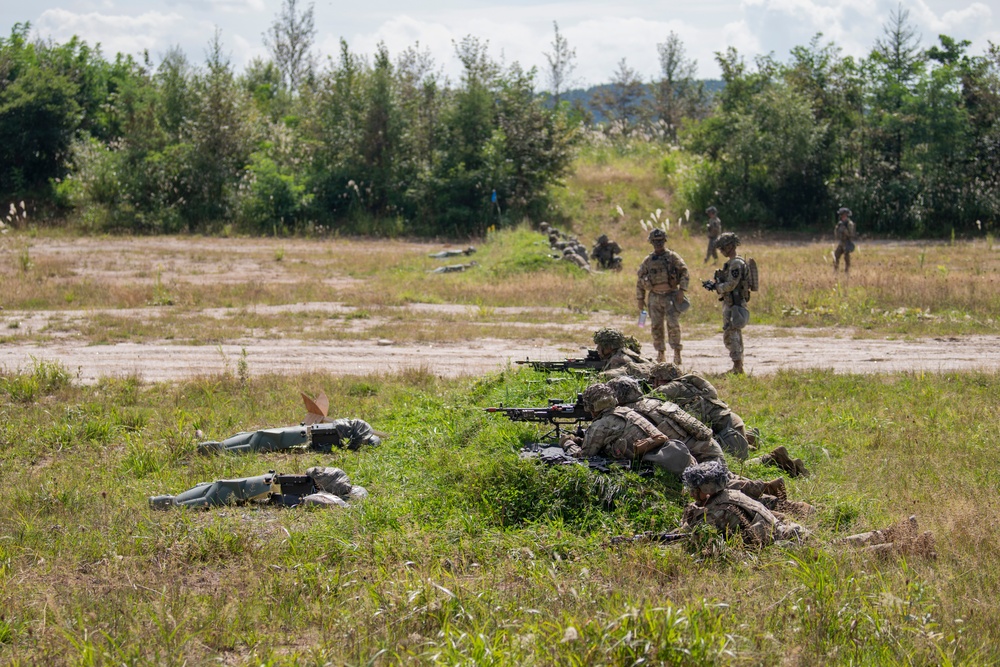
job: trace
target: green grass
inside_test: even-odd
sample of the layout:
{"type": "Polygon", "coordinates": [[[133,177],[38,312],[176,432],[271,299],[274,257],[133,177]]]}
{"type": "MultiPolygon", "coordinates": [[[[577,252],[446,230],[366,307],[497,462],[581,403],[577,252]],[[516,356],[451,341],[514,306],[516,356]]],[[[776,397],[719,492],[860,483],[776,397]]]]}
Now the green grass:
{"type": "MultiPolygon", "coordinates": [[[[531,370],[512,370],[475,380],[442,380],[429,371],[394,376],[212,377],[177,385],[145,385],[133,378],[109,379],[93,387],[73,386],[58,369],[38,367],[0,377],[0,508],[0,662],[18,664],[321,664],[466,663],[507,664],[794,664],[988,664],[1000,660],[994,638],[1000,630],[996,487],[1000,480],[994,445],[1000,375],[836,376],[815,372],[717,380],[720,391],[750,424],[762,427],[768,447],[783,443],[815,474],[788,482],[792,497],[817,504],[818,514],[805,522],[817,533],[808,546],[754,552],[709,538],[686,545],[606,547],[611,535],[669,528],[677,522],[685,500],[670,476],[597,475],[578,468],[547,468],[517,459],[516,450],[539,430],[480,411],[486,405],[541,405],[549,396],[569,398],[585,380],[546,386],[531,370]],[[371,492],[370,500],[346,511],[304,511],[249,507],[155,513],[146,507],[147,495],[178,492],[200,481],[279,470],[300,473],[312,465],[337,465],[371,492]],[[380,448],[358,452],[207,458],[194,455],[194,429],[216,439],[245,429],[293,423],[302,417],[299,389],[331,396],[331,413],[360,417],[392,435],[380,448]],[[829,547],[832,538],[902,520],[911,513],[937,535],[938,560],[879,558],[829,547]],[[37,385],[30,402],[16,388],[37,385]]],[[[755,477],[774,471],[732,462],[734,469],[755,477]]]]}

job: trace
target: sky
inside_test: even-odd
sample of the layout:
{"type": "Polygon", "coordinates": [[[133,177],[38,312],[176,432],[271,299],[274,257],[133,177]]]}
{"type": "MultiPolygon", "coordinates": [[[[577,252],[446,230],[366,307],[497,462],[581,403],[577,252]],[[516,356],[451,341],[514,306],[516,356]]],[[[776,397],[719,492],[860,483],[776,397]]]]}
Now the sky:
{"type": "MultiPolygon", "coordinates": [[[[970,53],[982,54],[990,42],[1000,44],[1000,0],[686,0],[658,1],[620,0],[616,3],[588,0],[488,2],[484,0],[369,0],[365,1],[315,0],[316,51],[322,61],[338,54],[341,37],[354,53],[373,54],[378,43],[384,42],[393,56],[416,43],[431,52],[441,73],[456,81],[461,71],[452,44],[470,34],[487,41],[493,58],[545,71],[545,53],[551,51],[554,20],[576,55],[571,88],[609,82],[621,59],[647,81],[659,74],[658,47],[672,31],[681,37],[688,57],[696,61],[699,78],[719,78],[715,53],[733,46],[750,61],[755,55],[771,53],[784,62],[793,46],[807,44],[817,32],[840,47],[844,55],[863,56],[870,52],[891,12],[901,6],[927,46],[937,43],[939,33],[971,41],[970,53]]],[[[281,10],[282,0],[129,0],[0,0],[1,29],[6,36],[15,23],[31,22],[33,36],[64,42],[75,34],[91,45],[100,43],[106,58],[120,52],[140,56],[146,50],[156,63],[171,46],[180,46],[192,63],[202,63],[214,30],[219,29],[224,50],[238,71],[255,56],[267,57],[263,35],[281,10]]],[[[539,74],[540,87],[545,88],[546,76],[539,74]]],[[[297,0],[304,8],[310,0],[297,0]]]]}

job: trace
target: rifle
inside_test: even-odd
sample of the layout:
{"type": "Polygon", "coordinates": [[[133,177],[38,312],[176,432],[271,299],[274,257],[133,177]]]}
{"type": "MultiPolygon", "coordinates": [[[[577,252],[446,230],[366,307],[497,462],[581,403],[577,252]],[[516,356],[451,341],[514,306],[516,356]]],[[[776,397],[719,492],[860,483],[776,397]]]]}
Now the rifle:
{"type": "Polygon", "coordinates": [[[660,532],[649,531],[642,533],[630,536],[626,535],[613,536],[610,540],[610,545],[617,545],[625,543],[642,542],[651,542],[668,544],[689,538],[692,534],[684,532],[660,532]]]}
{"type": "Polygon", "coordinates": [[[709,291],[714,291],[719,282],[724,282],[725,278],[724,272],[722,268],[715,270],[713,280],[708,280],[702,281],[702,286],[709,291]]]}
{"type": "Polygon", "coordinates": [[[528,408],[510,408],[502,406],[483,408],[488,413],[502,413],[513,422],[531,422],[548,423],[554,428],[543,437],[554,434],[556,439],[560,439],[562,426],[569,424],[579,424],[584,421],[591,421],[593,418],[583,405],[582,394],[577,394],[577,399],[575,403],[564,402],[559,399],[549,399],[548,407],[528,408]]]}
{"type": "Polygon", "coordinates": [[[587,357],[577,358],[570,358],[560,361],[536,361],[527,359],[515,361],[515,363],[520,365],[529,364],[535,371],[548,372],[554,371],[563,372],[573,370],[579,370],[596,371],[603,370],[606,364],[606,360],[602,359],[596,350],[587,350],[587,357]]]}

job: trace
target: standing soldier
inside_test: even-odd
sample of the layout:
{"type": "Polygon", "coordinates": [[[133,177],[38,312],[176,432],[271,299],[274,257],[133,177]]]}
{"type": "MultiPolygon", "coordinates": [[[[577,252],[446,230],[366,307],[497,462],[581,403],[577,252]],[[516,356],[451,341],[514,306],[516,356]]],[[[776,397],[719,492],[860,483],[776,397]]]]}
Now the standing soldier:
{"type": "Polygon", "coordinates": [[[657,361],[665,361],[664,331],[666,327],[670,347],[674,350],[673,364],[681,365],[681,335],[678,317],[691,305],[685,295],[689,282],[689,274],[685,263],[679,255],[665,247],[667,236],[663,229],[653,229],[647,237],[653,248],[653,252],[645,258],[638,270],[636,298],[640,312],[647,309],[647,292],[648,296],[648,314],[652,321],[652,334],[654,347],[657,351],[657,361]]]}
{"type": "Polygon", "coordinates": [[[855,250],[856,229],[855,224],[850,218],[852,214],[851,210],[845,207],[841,207],[838,211],[838,215],[839,219],[835,227],[834,236],[838,244],[834,252],[834,256],[835,262],[834,267],[835,273],[838,269],[841,256],[844,255],[845,273],[849,273],[851,262],[850,254],[855,250]]]}
{"type": "Polygon", "coordinates": [[[749,312],[746,304],[750,297],[751,285],[751,271],[747,262],[736,254],[736,248],[741,242],[735,233],[725,232],[718,237],[716,245],[728,260],[720,271],[716,272],[715,279],[703,283],[706,289],[717,292],[724,304],[723,311],[723,340],[733,362],[733,366],[729,373],[736,374],[743,374],[743,349],[742,330],[749,321],[749,312]]]}
{"type": "Polygon", "coordinates": [[[708,240],[708,244],[704,263],[708,262],[710,256],[714,262],[718,257],[717,250],[717,238],[722,232],[722,223],[718,216],[716,207],[711,206],[706,209],[706,213],[710,216],[706,226],[708,240]]]}

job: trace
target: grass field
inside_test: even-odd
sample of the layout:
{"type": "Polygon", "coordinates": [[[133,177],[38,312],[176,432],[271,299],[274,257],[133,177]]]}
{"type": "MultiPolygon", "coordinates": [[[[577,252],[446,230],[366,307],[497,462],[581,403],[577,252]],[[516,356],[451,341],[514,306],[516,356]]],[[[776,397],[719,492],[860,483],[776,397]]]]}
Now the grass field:
{"type": "MultiPolygon", "coordinates": [[[[685,502],[675,479],[547,468],[517,458],[515,451],[539,431],[478,410],[493,403],[540,405],[551,395],[568,397],[585,382],[546,385],[533,371],[510,371],[477,380],[442,381],[425,372],[389,377],[216,377],[174,386],[146,386],[127,378],[76,388],[58,366],[40,366],[2,379],[2,488],[0,492],[0,661],[12,664],[320,664],[465,663],[488,664],[819,664],[989,664],[1000,660],[998,629],[998,470],[993,449],[1000,378],[995,374],[864,377],[808,373],[718,380],[719,390],[750,423],[764,430],[766,447],[782,444],[807,461],[812,477],[788,481],[792,497],[817,504],[819,514],[805,521],[816,533],[807,546],[758,552],[708,539],[687,545],[607,547],[611,535],[675,526],[685,502]],[[147,495],[178,492],[200,481],[277,471],[302,472],[311,465],[339,465],[372,493],[367,502],[342,511],[238,507],[208,511],[155,512],[146,508],[147,495]],[[302,415],[297,390],[323,388],[332,399],[331,413],[355,415],[392,434],[380,448],[350,453],[201,458],[194,453],[194,428],[220,438],[245,428],[293,423],[302,415]],[[831,538],[905,519],[910,513],[937,536],[938,559],[879,557],[829,547],[831,538]]],[[[742,471],[754,477],[774,473],[753,465],[742,471]]]]}
{"type": "MultiPolygon", "coordinates": [[[[516,455],[541,430],[484,413],[486,405],[542,405],[552,396],[570,400],[588,381],[578,376],[553,385],[528,369],[509,369],[479,378],[443,379],[430,368],[391,375],[252,375],[237,362],[227,373],[174,384],[149,384],[127,375],[83,387],[58,363],[0,370],[0,665],[629,664],[851,665],[1000,664],[1000,473],[995,450],[1000,374],[994,371],[963,374],[836,375],[818,370],[713,380],[723,396],[763,437],[764,449],[784,444],[814,475],[787,481],[791,497],[817,506],[806,545],[756,551],[705,533],[683,544],[608,546],[611,536],[674,527],[687,501],[670,475],[601,474],[578,467],[545,468],[516,455]],[[298,473],[313,465],[339,465],[372,496],[347,510],[289,510],[261,506],[154,513],[146,497],[185,490],[198,482],[277,471],[298,473]],[[304,416],[298,391],[329,394],[332,415],[364,418],[390,435],[380,448],[351,452],[205,457],[195,454],[195,429],[214,439],[255,428],[296,423],[304,416]],[[912,514],[937,537],[937,557],[883,557],[833,546],[834,538],[904,520],[912,514]]],[[[633,316],[634,272],[648,248],[638,222],[667,204],[655,156],[587,153],[557,201],[564,220],[589,243],[602,230],[625,246],[625,272],[589,275],[547,258],[542,237],[524,225],[476,240],[478,268],[462,274],[433,275],[430,244],[349,239],[82,238],[46,230],[22,230],[0,237],[2,343],[76,336],[90,342],[173,340],[210,344],[247,337],[297,336],[321,342],[390,335],[399,340],[461,341],[481,331],[466,311],[428,320],[413,303],[474,306],[473,319],[496,321],[490,336],[536,336],[586,345],[591,331],[555,330],[537,313],[497,313],[497,307],[550,306],[573,325],[595,310],[633,316]],[[266,308],[315,301],[343,303],[342,313],[287,313],[266,308]],[[47,323],[36,329],[21,323],[36,315],[47,323]]],[[[998,332],[1000,251],[989,238],[944,243],[863,241],[850,279],[832,274],[831,240],[747,236],[744,248],[761,263],[763,290],[750,302],[755,322],[786,327],[852,326],[855,335],[916,337],[998,332]]],[[[688,259],[694,287],[710,274],[699,229],[674,221],[670,244],[688,259]]],[[[717,335],[719,308],[712,295],[695,287],[685,327],[696,335],[717,335]]],[[[730,461],[733,470],[752,477],[774,476],[774,470],[730,461]]]]}

